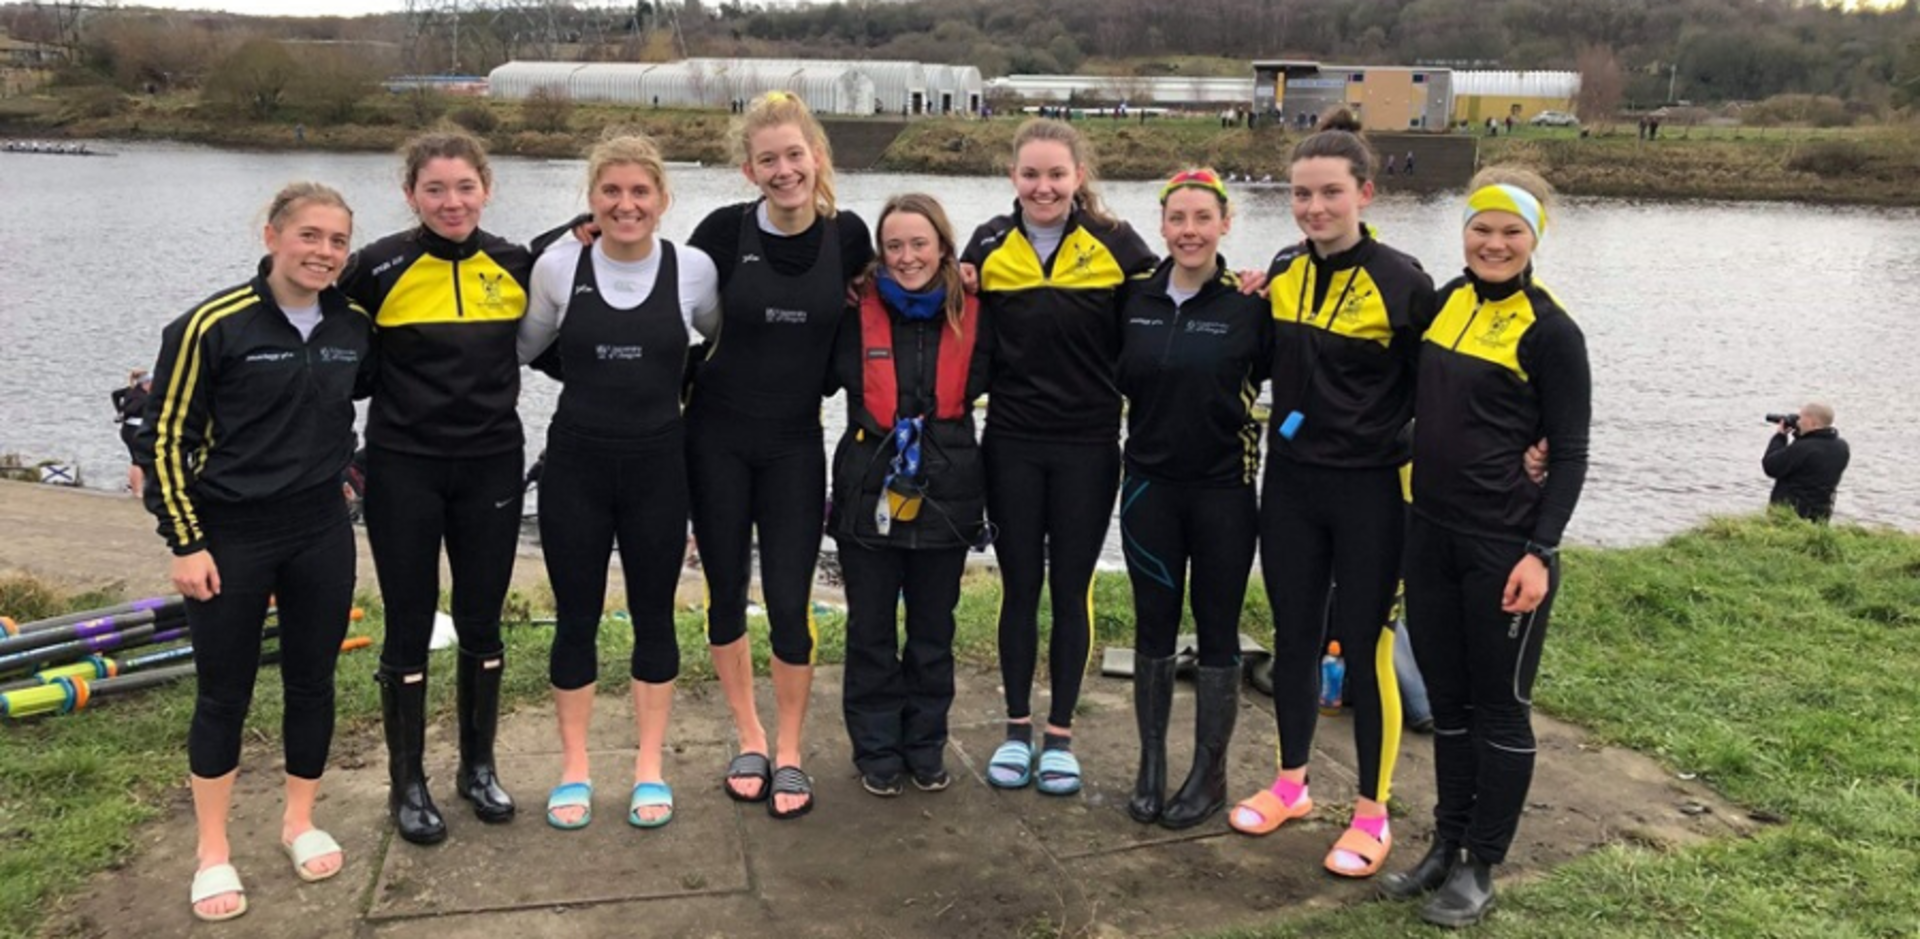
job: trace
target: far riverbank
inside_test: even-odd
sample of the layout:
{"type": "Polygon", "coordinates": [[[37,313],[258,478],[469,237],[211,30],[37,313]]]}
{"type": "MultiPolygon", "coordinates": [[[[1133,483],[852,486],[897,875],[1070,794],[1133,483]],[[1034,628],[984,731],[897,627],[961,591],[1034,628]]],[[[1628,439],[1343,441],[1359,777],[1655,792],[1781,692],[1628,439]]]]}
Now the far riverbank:
{"type": "MultiPolygon", "coordinates": [[[[1597,128],[1587,139],[1567,130],[1523,129],[1515,136],[1478,139],[1481,164],[1514,161],[1538,167],[1564,194],[1659,200],[1791,201],[1830,204],[1920,206],[1920,188],[1909,184],[1920,172],[1920,126],[1835,129],[1665,128],[1659,141],[1641,141],[1626,128],[1597,128]]],[[[389,152],[421,127],[451,118],[482,134],[497,153],[550,158],[577,158],[610,125],[631,125],[656,138],[669,160],[715,164],[730,163],[728,116],[718,112],[577,105],[559,121],[528,114],[517,102],[422,100],[396,96],[362,102],[349,122],[243,121],[211,113],[188,95],[142,99],[71,94],[0,102],[0,135],[118,140],[169,140],[243,149],[389,152]]],[[[1279,180],[1296,133],[1274,127],[1222,129],[1214,118],[1135,120],[1091,119],[1080,122],[1098,153],[1098,173],[1110,179],[1154,179],[1194,163],[1279,180]]],[[[997,175],[1003,172],[1017,115],[989,120],[929,119],[906,123],[873,168],[886,171],[948,175],[997,175]]]]}

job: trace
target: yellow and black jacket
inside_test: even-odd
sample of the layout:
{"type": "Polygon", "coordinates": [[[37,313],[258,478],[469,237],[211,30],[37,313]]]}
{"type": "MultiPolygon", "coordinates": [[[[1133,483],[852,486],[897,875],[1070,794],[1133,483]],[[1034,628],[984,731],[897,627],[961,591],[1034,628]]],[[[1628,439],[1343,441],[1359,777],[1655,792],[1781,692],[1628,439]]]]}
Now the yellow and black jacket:
{"type": "Polygon", "coordinates": [[[351,259],[339,286],[373,315],[377,332],[379,373],[366,431],[369,446],[426,457],[476,457],[494,455],[520,448],[525,440],[517,409],[519,369],[515,342],[519,321],[525,313],[533,255],[527,249],[481,230],[457,245],[422,226],[372,242],[351,259]]]}
{"type": "Polygon", "coordinates": [[[1122,350],[1118,365],[1118,386],[1128,399],[1125,465],[1129,475],[1166,483],[1203,487],[1252,486],[1258,469],[1260,429],[1251,412],[1269,368],[1272,322],[1262,298],[1241,294],[1239,278],[1220,260],[1214,278],[1184,304],[1175,306],[1168,289],[1174,262],[1169,258],[1147,280],[1131,282],[1125,296],[1122,350]]]}
{"type": "Polygon", "coordinates": [[[1361,241],[1350,250],[1320,259],[1308,243],[1282,249],[1270,266],[1268,290],[1276,330],[1271,379],[1272,411],[1269,457],[1334,468],[1378,468],[1403,464],[1408,457],[1401,431],[1412,416],[1420,338],[1435,309],[1432,281],[1414,258],[1381,243],[1363,225],[1361,241]],[[1281,435],[1280,430],[1294,411],[1303,416],[1291,440],[1281,435]]]}
{"type": "Polygon", "coordinates": [[[165,327],[151,395],[136,446],[143,463],[151,463],[143,499],[159,522],[158,530],[175,555],[189,555],[207,547],[202,509],[272,500],[328,485],[336,486],[353,453],[354,398],[365,397],[373,377],[372,328],[366,311],[332,287],[320,294],[322,319],[305,341],[275,303],[263,276],[215,294],[165,327]]]}
{"type": "Polygon", "coordinates": [[[988,434],[1071,442],[1112,443],[1118,435],[1122,403],[1114,378],[1120,342],[1119,290],[1129,277],[1150,272],[1157,260],[1137,234],[1123,222],[1109,225],[1096,222],[1075,208],[1053,258],[1041,259],[1024,233],[1017,204],[1013,214],[996,217],[977,228],[961,259],[978,269],[980,296],[994,330],[994,365],[987,424],[988,434]]]}
{"type": "Polygon", "coordinates": [[[1471,535],[1557,546],[1579,497],[1587,470],[1591,399],[1591,374],[1583,332],[1546,289],[1533,280],[1529,271],[1511,283],[1485,284],[1469,274],[1444,285],[1440,311],[1426,332],[1421,360],[1414,446],[1413,511],[1436,524],[1471,535]],[[1530,481],[1524,471],[1523,454],[1542,437],[1549,441],[1548,476],[1543,486],[1530,481]]]}

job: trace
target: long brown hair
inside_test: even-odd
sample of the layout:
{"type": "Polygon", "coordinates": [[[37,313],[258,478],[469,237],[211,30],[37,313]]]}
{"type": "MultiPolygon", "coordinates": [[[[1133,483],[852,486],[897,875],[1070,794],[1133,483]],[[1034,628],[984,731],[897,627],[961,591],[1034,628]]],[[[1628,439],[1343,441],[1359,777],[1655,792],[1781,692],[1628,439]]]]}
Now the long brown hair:
{"type": "Polygon", "coordinates": [[[927,219],[936,232],[941,254],[939,277],[945,291],[944,309],[949,323],[957,334],[961,332],[966,295],[959,268],[953,228],[941,203],[931,195],[916,192],[895,195],[889,198],[880,213],[874,228],[877,252],[868,273],[871,279],[884,264],[884,231],[888,218],[897,213],[915,214],[927,219]]]}
{"type": "Polygon", "coordinates": [[[1074,196],[1074,201],[1082,214],[1108,226],[1117,224],[1117,219],[1106,208],[1097,188],[1097,176],[1090,146],[1079,131],[1066,122],[1048,118],[1032,118],[1020,125],[1013,139],[1013,167],[1017,169],[1020,152],[1027,144],[1038,141],[1048,141],[1061,144],[1067,148],[1073,161],[1082,172],[1083,179],[1074,196]]]}

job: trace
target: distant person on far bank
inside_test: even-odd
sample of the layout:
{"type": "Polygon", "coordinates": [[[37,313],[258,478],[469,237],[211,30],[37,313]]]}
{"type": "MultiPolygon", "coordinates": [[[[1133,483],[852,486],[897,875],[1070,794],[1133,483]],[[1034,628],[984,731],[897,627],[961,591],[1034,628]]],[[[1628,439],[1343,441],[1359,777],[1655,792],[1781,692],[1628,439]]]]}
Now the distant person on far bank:
{"type": "Polygon", "coordinates": [[[1830,405],[1814,402],[1802,406],[1797,414],[1768,416],[1784,418],[1775,422],[1778,430],[1769,442],[1762,463],[1764,473],[1775,481],[1769,500],[1771,504],[1789,504],[1801,518],[1824,523],[1831,518],[1837,486],[1850,460],[1850,448],[1833,427],[1834,413],[1830,405]]]}
{"type": "Polygon", "coordinates": [[[144,474],[136,441],[140,428],[144,425],[144,415],[151,392],[152,376],[146,369],[135,369],[130,372],[128,384],[111,392],[111,399],[116,413],[115,422],[120,426],[119,435],[130,454],[127,482],[128,491],[138,497],[144,490],[144,474]]]}

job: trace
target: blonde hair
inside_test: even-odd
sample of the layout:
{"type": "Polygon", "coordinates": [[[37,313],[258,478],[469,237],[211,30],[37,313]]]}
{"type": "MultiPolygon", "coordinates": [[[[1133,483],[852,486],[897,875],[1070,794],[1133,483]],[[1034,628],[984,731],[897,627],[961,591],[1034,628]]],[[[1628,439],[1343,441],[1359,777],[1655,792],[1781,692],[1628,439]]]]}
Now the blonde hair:
{"type": "Polygon", "coordinates": [[[754,99],[742,115],[733,122],[732,136],[737,158],[743,165],[749,165],[753,158],[752,137],[760,131],[774,127],[792,125],[800,130],[817,163],[814,181],[815,207],[821,216],[831,218],[837,214],[835,179],[830,144],[823,127],[800,97],[790,91],[769,91],[754,99]]]}
{"type": "Polygon", "coordinates": [[[890,197],[881,211],[874,229],[877,249],[872,269],[877,270],[884,265],[884,230],[888,218],[899,213],[919,215],[927,220],[935,230],[941,251],[939,278],[945,290],[945,312],[949,323],[958,335],[961,330],[965,306],[965,290],[959,267],[953,227],[942,205],[934,196],[922,193],[906,193],[890,197]]]}
{"type": "Polygon", "coordinates": [[[1017,169],[1019,156],[1024,147],[1036,141],[1045,141],[1059,143],[1067,148],[1074,163],[1082,171],[1083,179],[1074,196],[1074,202],[1083,214],[1105,225],[1117,225],[1117,220],[1106,208],[1098,192],[1096,184],[1097,178],[1090,148],[1080,133],[1068,123],[1048,118],[1032,118],[1020,125],[1013,139],[1013,167],[1017,169]]]}
{"type": "Polygon", "coordinates": [[[635,165],[650,174],[666,205],[671,205],[672,196],[668,185],[663,158],[656,143],[643,132],[631,128],[609,127],[603,134],[602,139],[591,148],[588,155],[587,187],[590,194],[606,169],[618,165],[635,165]]]}
{"type": "Polygon", "coordinates": [[[399,147],[404,161],[404,189],[410,193],[414,188],[419,175],[429,161],[439,158],[464,160],[475,169],[485,189],[491,191],[493,184],[491,168],[484,144],[476,137],[462,130],[438,130],[413,136],[399,147]]]}
{"type": "Polygon", "coordinates": [[[1485,167],[1475,173],[1467,188],[1468,193],[1474,193],[1485,187],[1504,184],[1518,187],[1534,197],[1540,204],[1543,211],[1549,208],[1549,202],[1554,193],[1553,187],[1543,177],[1533,170],[1513,164],[1498,164],[1485,167]]]}
{"type": "Polygon", "coordinates": [[[339,192],[326,185],[309,181],[300,181],[287,184],[273,198],[266,209],[267,223],[277,231],[282,230],[294,211],[308,204],[328,205],[339,208],[347,214],[351,223],[353,212],[339,192]]]}

